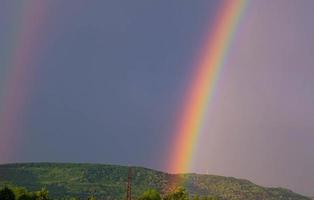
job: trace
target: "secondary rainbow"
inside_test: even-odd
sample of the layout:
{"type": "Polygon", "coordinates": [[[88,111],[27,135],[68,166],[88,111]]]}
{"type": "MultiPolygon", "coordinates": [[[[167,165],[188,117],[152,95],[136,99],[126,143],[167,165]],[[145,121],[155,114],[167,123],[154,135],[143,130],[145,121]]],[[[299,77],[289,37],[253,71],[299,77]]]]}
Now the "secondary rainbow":
{"type": "Polygon", "coordinates": [[[247,4],[247,0],[225,0],[222,1],[212,30],[206,38],[197,63],[195,66],[195,72],[192,76],[192,81],[189,88],[182,108],[183,112],[180,115],[176,130],[174,134],[173,143],[174,144],[170,158],[168,170],[173,173],[182,173],[187,172],[190,168],[191,161],[199,133],[206,122],[205,119],[206,112],[214,94],[215,86],[221,69],[226,61],[228,52],[235,34],[236,28],[245,8],[247,4]]]}
{"type": "Polygon", "coordinates": [[[12,162],[14,158],[13,154],[18,150],[18,139],[22,139],[20,134],[19,136],[17,128],[21,122],[22,115],[28,100],[27,100],[30,93],[30,86],[34,68],[33,69],[35,57],[38,56],[39,38],[39,34],[40,33],[45,11],[45,3],[41,0],[33,0],[28,2],[22,2],[18,3],[13,12],[16,16],[11,19],[19,18],[15,23],[15,28],[10,38],[6,47],[8,58],[6,69],[5,80],[1,85],[0,106],[0,163],[8,162],[12,162]]]}

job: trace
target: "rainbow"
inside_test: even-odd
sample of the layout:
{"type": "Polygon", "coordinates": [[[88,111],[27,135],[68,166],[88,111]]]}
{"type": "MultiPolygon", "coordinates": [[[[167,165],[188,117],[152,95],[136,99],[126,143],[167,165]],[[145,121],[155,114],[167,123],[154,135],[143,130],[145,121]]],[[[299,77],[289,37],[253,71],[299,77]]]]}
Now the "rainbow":
{"type": "Polygon", "coordinates": [[[235,34],[236,28],[247,4],[247,0],[224,0],[221,4],[212,30],[206,39],[202,48],[200,58],[195,66],[195,73],[193,74],[192,81],[186,95],[185,102],[183,102],[183,111],[180,115],[174,135],[172,152],[169,159],[169,164],[168,171],[174,173],[183,173],[189,170],[197,139],[205,123],[205,117],[208,106],[210,104],[214,94],[215,87],[220,71],[225,64],[228,52],[235,34]]]}
{"type": "Polygon", "coordinates": [[[13,148],[16,152],[18,148],[17,137],[19,139],[17,127],[21,120],[25,106],[28,100],[30,93],[31,82],[33,71],[32,73],[35,58],[34,57],[38,55],[39,48],[39,35],[45,14],[45,1],[39,0],[33,0],[29,2],[20,2],[15,16],[19,16],[19,20],[16,24],[15,34],[10,38],[9,44],[7,47],[8,52],[7,52],[9,60],[7,66],[3,66],[7,69],[4,83],[1,84],[0,109],[0,162],[9,162],[14,156],[13,148]]]}

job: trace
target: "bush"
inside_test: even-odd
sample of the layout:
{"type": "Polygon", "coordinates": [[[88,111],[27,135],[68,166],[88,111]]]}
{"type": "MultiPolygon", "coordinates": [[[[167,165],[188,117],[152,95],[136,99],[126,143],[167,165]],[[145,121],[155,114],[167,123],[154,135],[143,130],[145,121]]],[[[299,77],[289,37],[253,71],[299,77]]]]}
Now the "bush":
{"type": "Polygon", "coordinates": [[[187,191],[183,187],[179,187],[177,188],[173,191],[167,194],[164,199],[167,200],[189,200],[189,195],[187,191]]]}
{"type": "Polygon", "coordinates": [[[24,194],[22,195],[17,199],[20,200],[36,200],[36,196],[34,195],[28,194],[24,194]]]}
{"type": "Polygon", "coordinates": [[[1,190],[0,191],[0,200],[15,200],[15,196],[12,190],[6,187],[5,187],[1,190]]]}
{"type": "Polygon", "coordinates": [[[154,189],[150,189],[150,190],[145,191],[139,199],[140,200],[161,200],[160,194],[155,190],[154,189]]]}

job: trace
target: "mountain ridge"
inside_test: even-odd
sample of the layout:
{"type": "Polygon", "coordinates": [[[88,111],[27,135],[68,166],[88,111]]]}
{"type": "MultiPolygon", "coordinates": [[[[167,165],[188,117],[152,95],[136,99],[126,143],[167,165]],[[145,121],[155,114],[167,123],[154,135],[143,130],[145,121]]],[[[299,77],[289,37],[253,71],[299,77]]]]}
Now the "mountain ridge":
{"type": "MultiPolygon", "coordinates": [[[[0,185],[10,184],[26,188],[31,191],[40,189],[42,187],[46,187],[53,198],[60,199],[67,197],[72,197],[85,198],[90,195],[94,195],[99,198],[104,199],[123,199],[124,197],[128,166],[107,164],[87,163],[64,163],[38,162],[36,163],[9,163],[0,165],[0,185]]],[[[149,188],[153,188],[159,191],[163,194],[166,193],[170,186],[171,180],[176,179],[181,180],[179,185],[186,188],[191,195],[211,195],[223,200],[255,199],[262,200],[288,199],[295,200],[310,200],[310,198],[297,194],[288,189],[280,188],[265,187],[259,186],[248,180],[214,175],[209,175],[193,173],[178,174],[174,174],[137,166],[132,166],[133,176],[132,182],[133,186],[133,193],[135,198],[149,188]]]]}

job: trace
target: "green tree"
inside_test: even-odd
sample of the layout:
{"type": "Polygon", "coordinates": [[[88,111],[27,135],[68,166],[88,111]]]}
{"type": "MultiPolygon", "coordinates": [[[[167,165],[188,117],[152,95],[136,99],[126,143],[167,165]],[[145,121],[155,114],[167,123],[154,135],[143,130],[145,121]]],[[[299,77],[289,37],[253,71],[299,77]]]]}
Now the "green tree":
{"type": "Polygon", "coordinates": [[[96,197],[94,196],[90,196],[89,195],[88,200],[96,200],[96,197]]]}
{"type": "Polygon", "coordinates": [[[189,200],[189,195],[187,191],[183,187],[179,187],[177,188],[173,191],[167,194],[164,199],[167,200],[189,200]]]}
{"type": "Polygon", "coordinates": [[[25,194],[21,195],[18,199],[19,200],[36,200],[36,196],[32,194],[25,194]]]}
{"type": "Polygon", "coordinates": [[[12,190],[15,196],[15,199],[19,199],[22,195],[27,194],[27,190],[25,188],[19,187],[11,187],[12,190]]]}
{"type": "Polygon", "coordinates": [[[0,190],[0,200],[15,200],[15,196],[12,190],[7,187],[4,187],[4,188],[0,190]]]}
{"type": "Polygon", "coordinates": [[[46,188],[42,188],[40,191],[36,192],[35,191],[36,200],[49,200],[49,193],[47,189],[46,188]]]}
{"type": "Polygon", "coordinates": [[[157,191],[153,189],[150,189],[146,191],[140,196],[139,200],[161,200],[161,196],[160,195],[158,191],[157,193],[157,191]]]}

